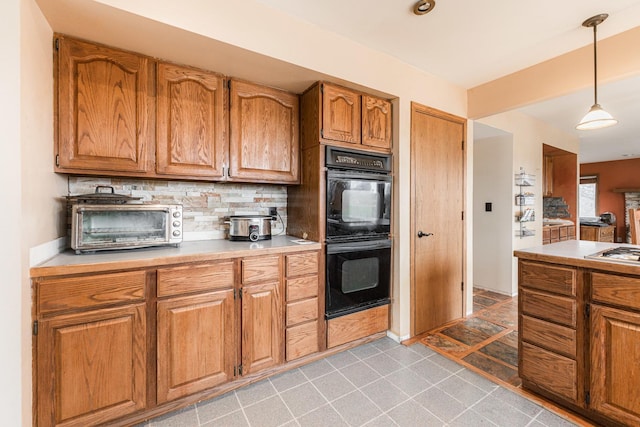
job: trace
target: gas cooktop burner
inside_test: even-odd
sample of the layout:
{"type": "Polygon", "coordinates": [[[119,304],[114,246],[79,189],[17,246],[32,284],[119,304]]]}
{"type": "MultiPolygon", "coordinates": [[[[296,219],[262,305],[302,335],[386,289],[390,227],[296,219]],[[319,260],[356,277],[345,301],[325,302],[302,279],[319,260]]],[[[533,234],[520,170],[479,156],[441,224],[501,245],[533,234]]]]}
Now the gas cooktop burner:
{"type": "Polygon", "coordinates": [[[596,259],[624,262],[636,264],[640,264],[640,247],[618,247],[612,249],[606,250],[587,256],[587,258],[596,259]]]}

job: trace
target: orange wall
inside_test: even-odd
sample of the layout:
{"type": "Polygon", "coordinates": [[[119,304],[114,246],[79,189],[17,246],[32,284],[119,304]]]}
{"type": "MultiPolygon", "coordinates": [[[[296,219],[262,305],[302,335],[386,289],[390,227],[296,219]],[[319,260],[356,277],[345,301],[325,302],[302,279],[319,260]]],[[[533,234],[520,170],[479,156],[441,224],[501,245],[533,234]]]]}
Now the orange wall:
{"type": "Polygon", "coordinates": [[[611,212],[615,214],[617,220],[616,237],[621,238],[623,243],[626,238],[626,228],[624,222],[625,213],[624,210],[624,193],[618,193],[613,191],[616,189],[627,188],[640,189],[640,158],[627,160],[582,164],[580,166],[580,175],[598,175],[598,214],[605,212],[611,212]]]}

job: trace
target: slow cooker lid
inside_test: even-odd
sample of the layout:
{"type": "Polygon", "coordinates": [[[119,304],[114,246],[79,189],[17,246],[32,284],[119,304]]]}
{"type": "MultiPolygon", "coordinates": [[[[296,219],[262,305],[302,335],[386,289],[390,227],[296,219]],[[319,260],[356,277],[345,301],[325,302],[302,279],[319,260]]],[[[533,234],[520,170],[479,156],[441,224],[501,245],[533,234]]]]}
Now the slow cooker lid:
{"type": "Polygon", "coordinates": [[[229,216],[230,219],[271,219],[272,217],[268,215],[232,215],[234,216],[229,216]]]}

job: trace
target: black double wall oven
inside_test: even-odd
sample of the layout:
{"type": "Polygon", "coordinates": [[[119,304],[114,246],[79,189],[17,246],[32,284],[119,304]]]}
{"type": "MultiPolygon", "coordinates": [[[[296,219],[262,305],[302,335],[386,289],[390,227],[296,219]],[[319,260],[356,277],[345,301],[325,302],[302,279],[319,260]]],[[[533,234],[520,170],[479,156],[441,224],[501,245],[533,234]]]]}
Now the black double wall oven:
{"type": "Polygon", "coordinates": [[[390,239],[392,178],[391,173],[391,155],[372,153],[326,146],[326,293],[326,318],[330,319],[362,310],[390,303],[391,240],[390,239]]]}

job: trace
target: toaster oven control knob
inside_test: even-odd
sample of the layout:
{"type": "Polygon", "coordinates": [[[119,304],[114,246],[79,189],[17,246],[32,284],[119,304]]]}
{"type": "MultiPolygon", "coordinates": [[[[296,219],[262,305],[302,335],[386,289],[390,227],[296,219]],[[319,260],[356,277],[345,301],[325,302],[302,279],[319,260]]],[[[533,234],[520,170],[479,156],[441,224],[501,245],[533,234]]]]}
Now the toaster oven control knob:
{"type": "Polygon", "coordinates": [[[174,211],[172,215],[173,215],[174,218],[179,218],[181,215],[182,214],[178,211],[174,211]]]}
{"type": "Polygon", "coordinates": [[[172,233],[174,237],[179,237],[181,233],[179,230],[174,230],[176,231],[172,231],[174,232],[172,233]]]}
{"type": "Polygon", "coordinates": [[[250,241],[255,242],[259,240],[259,234],[256,232],[251,232],[249,236],[250,241]]]}
{"type": "Polygon", "coordinates": [[[175,221],[172,223],[173,227],[179,227],[180,225],[180,221],[175,221]]]}

